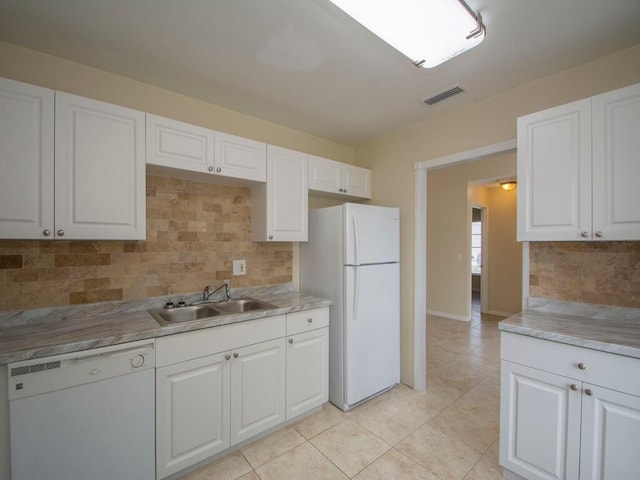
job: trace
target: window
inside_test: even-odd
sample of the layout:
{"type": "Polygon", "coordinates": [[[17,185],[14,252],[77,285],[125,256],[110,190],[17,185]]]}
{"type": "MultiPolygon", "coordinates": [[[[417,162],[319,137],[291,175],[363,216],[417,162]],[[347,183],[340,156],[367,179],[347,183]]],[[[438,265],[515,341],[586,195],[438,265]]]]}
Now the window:
{"type": "Polygon", "coordinates": [[[481,256],[482,234],[482,223],[479,221],[472,222],[471,249],[471,270],[472,274],[481,274],[481,256]]]}

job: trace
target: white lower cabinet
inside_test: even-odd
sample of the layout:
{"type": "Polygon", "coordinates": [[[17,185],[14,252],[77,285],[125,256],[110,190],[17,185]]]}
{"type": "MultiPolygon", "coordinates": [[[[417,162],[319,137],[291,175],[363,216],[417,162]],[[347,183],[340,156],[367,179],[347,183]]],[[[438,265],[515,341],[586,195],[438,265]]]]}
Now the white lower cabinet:
{"type": "Polygon", "coordinates": [[[158,338],[156,342],[156,470],[158,479],[171,476],[279,425],[325,403],[328,398],[328,307],[253,320],[158,338]]]}
{"type": "Polygon", "coordinates": [[[500,464],[506,469],[507,479],[511,472],[529,480],[617,480],[637,478],[640,467],[640,444],[637,440],[637,434],[640,430],[640,386],[636,373],[640,360],[510,333],[502,333],[500,464]]]}

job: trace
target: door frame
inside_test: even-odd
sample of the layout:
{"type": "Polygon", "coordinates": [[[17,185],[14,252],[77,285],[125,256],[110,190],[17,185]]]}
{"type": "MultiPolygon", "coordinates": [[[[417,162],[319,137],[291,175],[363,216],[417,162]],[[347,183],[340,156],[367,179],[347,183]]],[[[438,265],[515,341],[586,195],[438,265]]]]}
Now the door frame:
{"type": "Polygon", "coordinates": [[[413,351],[413,388],[418,391],[426,390],[426,326],[427,304],[426,298],[427,290],[427,260],[426,256],[427,244],[427,174],[429,170],[475,161],[516,150],[516,139],[497,143],[457,153],[415,163],[414,168],[414,285],[413,351]]]}

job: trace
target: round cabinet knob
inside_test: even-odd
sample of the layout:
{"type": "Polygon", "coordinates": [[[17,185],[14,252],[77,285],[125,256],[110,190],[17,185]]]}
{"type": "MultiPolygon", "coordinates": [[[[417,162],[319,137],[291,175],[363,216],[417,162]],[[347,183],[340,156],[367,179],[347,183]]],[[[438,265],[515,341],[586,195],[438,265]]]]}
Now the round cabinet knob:
{"type": "Polygon", "coordinates": [[[585,363],[580,362],[579,364],[578,362],[578,368],[581,370],[586,370],[586,368],[587,368],[585,363]]]}
{"type": "Polygon", "coordinates": [[[293,339],[290,338],[288,341],[291,345],[293,343],[293,339]]]}
{"type": "Polygon", "coordinates": [[[238,356],[240,355],[236,352],[237,353],[233,353],[233,357],[236,358],[240,357],[238,356]]]}
{"type": "Polygon", "coordinates": [[[47,237],[51,235],[51,231],[49,229],[45,229],[43,232],[43,234],[46,238],[47,237]]]}
{"type": "Polygon", "coordinates": [[[594,233],[597,238],[602,238],[604,234],[603,233],[602,231],[598,231],[594,233]]]}
{"type": "Polygon", "coordinates": [[[570,388],[573,391],[577,391],[579,387],[578,386],[577,384],[572,384],[571,383],[570,388]]]}
{"type": "Polygon", "coordinates": [[[347,189],[346,188],[342,190],[344,191],[342,192],[347,193],[347,189]]]}
{"type": "Polygon", "coordinates": [[[221,167],[217,167],[216,170],[217,173],[220,173],[222,171],[221,167]]]}
{"type": "Polygon", "coordinates": [[[230,354],[226,354],[225,356],[225,360],[229,360],[231,358],[230,354]]]}
{"type": "Polygon", "coordinates": [[[589,236],[587,231],[582,231],[581,233],[581,237],[584,238],[588,238],[588,236],[589,236]]]}
{"type": "Polygon", "coordinates": [[[60,229],[56,231],[57,235],[61,237],[64,236],[65,233],[63,229],[60,229]]]}
{"type": "Polygon", "coordinates": [[[209,165],[208,170],[209,172],[213,172],[214,171],[214,167],[210,166],[209,165]]]}
{"type": "Polygon", "coordinates": [[[584,391],[587,396],[592,396],[593,394],[592,390],[587,388],[588,389],[584,389],[586,390],[584,391]]]}
{"type": "Polygon", "coordinates": [[[134,356],[131,360],[131,366],[134,368],[138,368],[144,365],[145,361],[145,357],[141,354],[139,354],[134,356]]]}
{"type": "Polygon", "coordinates": [[[269,240],[273,240],[273,235],[269,235],[268,238],[269,240]]]}
{"type": "Polygon", "coordinates": [[[308,318],[307,320],[309,324],[310,322],[310,325],[313,321],[313,319],[312,318],[308,318]]]}

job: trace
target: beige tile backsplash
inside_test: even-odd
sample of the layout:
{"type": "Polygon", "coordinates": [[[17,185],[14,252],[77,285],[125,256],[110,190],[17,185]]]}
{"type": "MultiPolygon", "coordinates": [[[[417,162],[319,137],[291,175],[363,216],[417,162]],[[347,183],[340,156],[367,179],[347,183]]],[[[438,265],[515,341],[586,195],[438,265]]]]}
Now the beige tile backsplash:
{"type": "Polygon", "coordinates": [[[152,175],[147,175],[147,239],[143,241],[76,241],[0,240],[0,310],[26,309],[129,299],[198,291],[208,284],[215,286],[228,277],[234,287],[265,285],[292,281],[293,246],[289,243],[257,243],[251,241],[251,197],[250,188],[198,182],[152,175]],[[247,276],[232,276],[232,259],[247,259],[247,276]]]}
{"type": "Polygon", "coordinates": [[[529,296],[569,301],[628,307],[640,307],[640,242],[530,242],[530,281],[529,296]]]}

